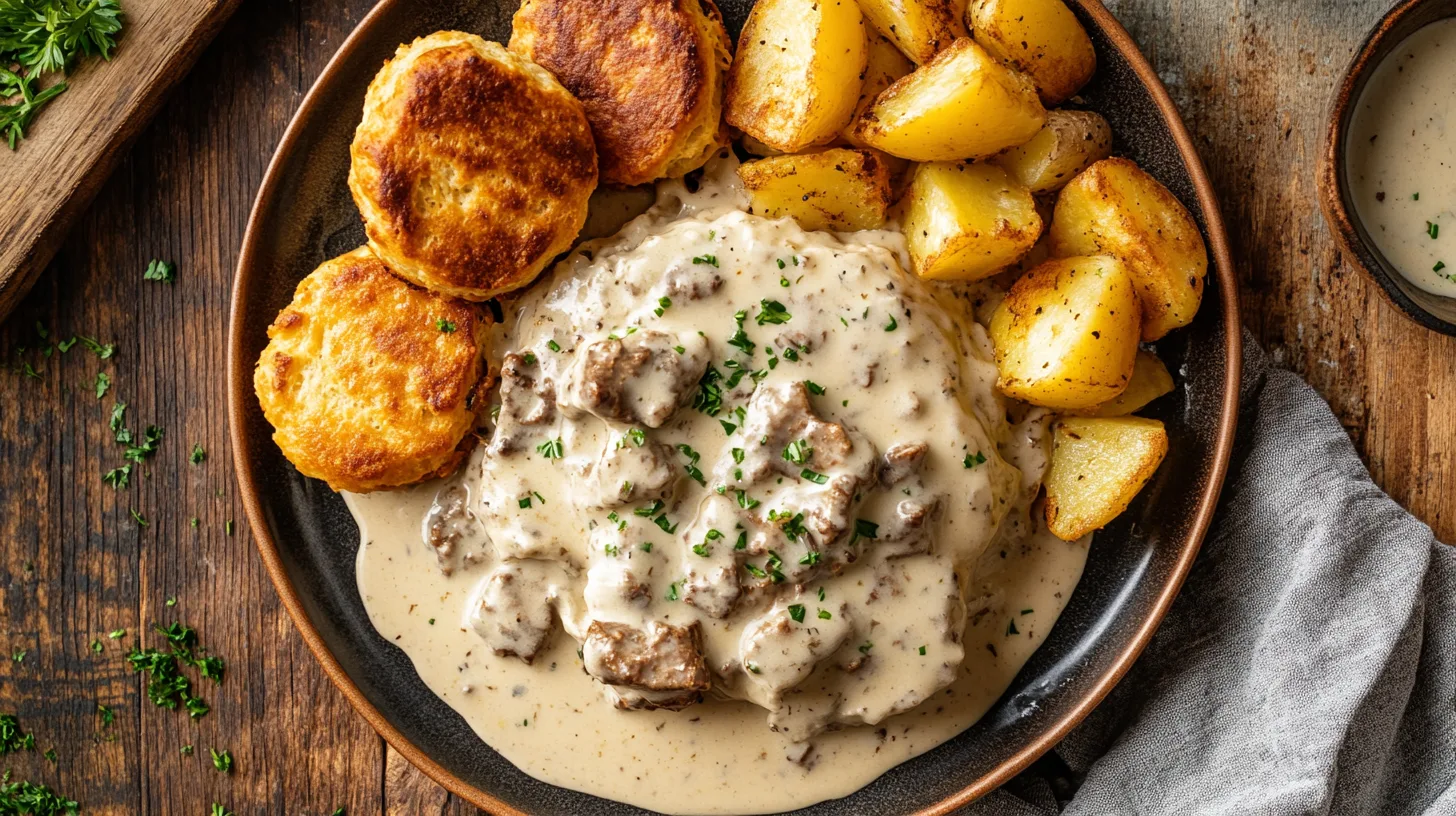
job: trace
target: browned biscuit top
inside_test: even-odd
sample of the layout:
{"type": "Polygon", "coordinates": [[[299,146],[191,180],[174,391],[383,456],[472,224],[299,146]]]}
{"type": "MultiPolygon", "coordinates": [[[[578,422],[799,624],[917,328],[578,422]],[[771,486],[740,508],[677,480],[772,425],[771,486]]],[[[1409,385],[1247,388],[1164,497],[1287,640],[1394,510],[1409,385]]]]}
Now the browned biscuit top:
{"type": "Polygon", "coordinates": [[[372,86],[353,148],[352,188],[364,214],[372,246],[395,271],[429,288],[478,300],[528,283],[552,257],[568,246],[585,216],[585,201],[596,182],[596,154],[583,108],[546,74],[499,47],[470,36],[441,33],[431,43],[417,42],[383,70],[372,86]]]}
{"type": "Polygon", "coordinates": [[[662,176],[672,162],[690,157],[680,155],[685,147],[694,152],[703,152],[687,143],[717,132],[722,73],[728,59],[729,41],[716,6],[709,0],[602,0],[590,4],[574,0],[527,0],[515,16],[510,48],[549,70],[583,103],[596,136],[603,180],[621,184],[643,184],[662,176]],[[714,110],[705,118],[705,106],[714,110]]]}

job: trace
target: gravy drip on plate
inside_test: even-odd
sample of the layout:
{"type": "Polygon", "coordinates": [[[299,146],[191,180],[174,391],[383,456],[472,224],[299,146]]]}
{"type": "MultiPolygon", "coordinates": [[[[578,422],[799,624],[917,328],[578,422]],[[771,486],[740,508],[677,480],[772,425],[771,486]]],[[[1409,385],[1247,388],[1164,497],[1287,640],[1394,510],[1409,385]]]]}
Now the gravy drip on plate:
{"type": "Polygon", "coordinates": [[[1377,66],[1360,97],[1351,121],[1347,166],[1356,212],[1382,254],[1401,275],[1425,292],[1456,298],[1456,18],[1426,25],[1405,40],[1377,66]]]}
{"type": "Polygon", "coordinates": [[[904,245],[896,232],[827,235],[745,214],[731,157],[711,164],[699,189],[665,182],[655,207],[612,238],[586,244],[511,305],[495,343],[502,383],[490,439],[458,477],[396,493],[345,496],[362,529],[358,583],[374,626],[411,657],[423,680],[491,745],[523,770],[547,782],[669,813],[771,812],[847,795],[892,767],[953,737],[980,717],[1044,638],[1081,575],[1088,542],[1064,543],[1045,533],[1031,507],[1046,463],[1046,413],[1007,406],[995,393],[990,343],[972,313],[991,290],[928,288],[900,270],[904,245]]]}

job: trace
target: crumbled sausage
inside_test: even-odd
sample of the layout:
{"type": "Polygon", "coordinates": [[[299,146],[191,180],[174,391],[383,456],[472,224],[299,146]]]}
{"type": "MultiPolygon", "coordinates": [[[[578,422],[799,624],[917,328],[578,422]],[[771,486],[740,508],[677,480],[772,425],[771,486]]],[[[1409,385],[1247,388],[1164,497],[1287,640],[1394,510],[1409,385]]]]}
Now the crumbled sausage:
{"type": "Polygon", "coordinates": [[[892,486],[919,472],[929,448],[923,441],[913,443],[899,443],[892,446],[885,452],[880,469],[880,483],[885,486],[892,486]]]}
{"type": "Polygon", "coordinates": [[[705,663],[701,631],[697,621],[683,627],[652,620],[644,630],[620,623],[592,621],[583,645],[583,661],[587,672],[618,693],[617,702],[621,708],[680,708],[701,700],[703,692],[711,687],[710,674],[705,663]]]}
{"type": "Polygon", "coordinates": [[[619,337],[609,337],[587,343],[579,349],[567,375],[568,380],[560,395],[559,404],[570,412],[588,413],[610,421],[640,424],[650,428],[660,427],[687,401],[707,367],[709,355],[707,341],[696,333],[679,335],[644,329],[619,337]]]}
{"type": "Polygon", "coordinates": [[[449,576],[463,563],[473,564],[483,556],[471,546],[484,542],[484,534],[474,514],[468,507],[469,492],[462,484],[453,484],[438,492],[426,517],[426,542],[434,549],[442,574],[449,576]]]}
{"type": "Polygon", "coordinates": [[[545,581],[525,564],[518,562],[507,562],[501,564],[487,576],[479,607],[474,615],[473,628],[499,656],[517,656],[529,665],[545,645],[554,626],[554,615],[545,581]]]}
{"type": "Polygon", "coordinates": [[[495,455],[509,454],[517,449],[525,428],[544,425],[555,418],[555,388],[551,380],[543,376],[536,363],[527,363],[525,357],[518,353],[508,353],[503,358],[500,381],[501,406],[490,450],[495,455]]]}

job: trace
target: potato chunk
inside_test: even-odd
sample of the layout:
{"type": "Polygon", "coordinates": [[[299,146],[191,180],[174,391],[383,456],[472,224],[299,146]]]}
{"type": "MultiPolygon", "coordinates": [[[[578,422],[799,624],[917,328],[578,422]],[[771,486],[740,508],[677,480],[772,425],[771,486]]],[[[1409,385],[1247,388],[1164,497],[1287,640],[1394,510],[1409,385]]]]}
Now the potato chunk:
{"type": "Polygon", "coordinates": [[[1111,152],[1112,133],[1109,123],[1096,112],[1054,110],[1048,111],[1046,124],[1031,140],[996,157],[994,162],[1008,171],[1012,177],[1038,195],[1059,190],[1078,174],[1094,163],[1109,156],[1111,152]]]}
{"type": "Polygon", "coordinates": [[[917,167],[905,195],[903,228],[914,272],[924,280],[981,280],[1016,262],[1031,250],[1041,233],[1043,225],[1030,192],[1000,168],[986,163],[924,163],[917,167]]]}
{"type": "Polygon", "coordinates": [[[1155,472],[1168,450],[1168,439],[1163,424],[1155,420],[1135,417],[1107,418],[1071,418],[1060,419],[1054,427],[1052,452],[1045,482],[1046,489],[1045,516],[1049,530],[1063,540],[1072,541],[1105,526],[1122,513],[1155,472]]]}
{"type": "Polygon", "coordinates": [[[742,31],[727,85],[725,112],[726,121],[767,146],[787,153],[831,141],[849,121],[857,102],[867,58],[867,41],[861,13],[854,0],[760,0],[753,8],[742,31]]]}
{"type": "Polygon", "coordinates": [[[973,0],[967,12],[967,20],[977,41],[996,57],[1032,78],[1045,105],[1053,106],[1071,97],[1092,78],[1096,68],[1096,55],[1091,41],[1082,25],[1062,0],[973,0]]]}
{"type": "Polygon", "coordinates": [[[955,0],[859,0],[860,7],[874,28],[891,40],[904,55],[919,65],[927,62],[956,39],[966,37],[968,33],[955,0]]]}
{"type": "Polygon", "coordinates": [[[1173,378],[1161,360],[1153,353],[1139,349],[1131,380],[1126,390],[1113,400],[1085,411],[1075,412],[1081,415],[1101,417],[1118,417],[1135,413],[1158,398],[1171,392],[1175,386],[1173,378]]]}
{"type": "Polygon", "coordinates": [[[1031,140],[1045,123],[1046,114],[1029,79],[999,63],[970,39],[958,39],[925,65],[891,85],[857,120],[853,134],[861,143],[913,161],[949,161],[986,157],[1031,140]]]}
{"type": "Polygon", "coordinates": [[[868,30],[868,56],[859,98],[851,121],[841,131],[840,136],[852,145],[859,147],[869,147],[854,135],[854,125],[861,115],[871,107],[879,95],[891,85],[914,70],[915,65],[906,58],[893,43],[877,32],[868,30]]]}
{"type": "Polygon", "coordinates": [[[879,227],[884,221],[891,197],[890,175],[886,164],[871,151],[840,148],[814,153],[777,156],[741,164],[738,171],[750,200],[750,212],[772,218],[791,216],[806,230],[854,231],[879,227]]]}
{"type": "Polygon", "coordinates": [[[1064,257],[1097,254],[1114,255],[1124,262],[1136,285],[1143,305],[1142,339],[1151,342],[1192,321],[1200,305],[1208,259],[1203,238],[1190,212],[1161,184],[1129,160],[1115,158],[1101,160],[1068,183],[1059,196],[1050,232],[1053,254],[1064,257]]]}
{"type": "Polygon", "coordinates": [[[999,388],[1010,397],[1055,409],[1086,409],[1105,403],[1122,393],[1130,382],[1138,349],[1139,301],[1131,279],[1122,263],[1108,255],[1051,260],[1035,268],[1015,283],[992,317],[989,330],[995,347],[999,388]]]}

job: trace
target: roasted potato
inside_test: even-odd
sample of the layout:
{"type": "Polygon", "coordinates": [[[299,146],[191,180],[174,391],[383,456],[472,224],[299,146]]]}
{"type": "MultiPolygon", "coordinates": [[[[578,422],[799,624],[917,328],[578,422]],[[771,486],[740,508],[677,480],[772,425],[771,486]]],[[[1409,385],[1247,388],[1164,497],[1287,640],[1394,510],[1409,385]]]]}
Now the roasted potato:
{"type": "Polygon", "coordinates": [[[726,121],[771,148],[788,153],[831,141],[849,122],[857,102],[867,58],[867,39],[861,13],[854,0],[760,0],[753,8],[742,31],[729,76],[725,106],[726,121]]]}
{"type": "Polygon", "coordinates": [[[791,216],[806,230],[850,231],[876,228],[882,225],[891,199],[890,175],[886,163],[872,151],[852,149],[830,149],[822,152],[779,156],[744,163],[737,169],[750,201],[750,212],[772,218],[791,216]]]}
{"type": "Polygon", "coordinates": [[[997,58],[1032,78],[1044,104],[1049,107],[1060,103],[1071,97],[1092,78],[1096,68],[1096,55],[1091,41],[1082,25],[1062,0],[973,0],[967,12],[967,24],[972,28],[974,39],[997,58]]]}
{"type": "Polygon", "coordinates": [[[1075,540],[1105,526],[1123,512],[1156,471],[1168,450],[1168,438],[1162,422],[1136,417],[1104,418],[1067,417],[1059,420],[1053,428],[1053,446],[1046,478],[1045,518],[1050,532],[1064,540],[1075,540]]]}
{"type": "Polygon", "coordinates": [[[1156,355],[1144,350],[1138,350],[1131,381],[1128,386],[1119,396],[1108,402],[1088,410],[1074,412],[1082,416],[1111,417],[1125,416],[1137,412],[1156,399],[1169,393],[1174,389],[1174,381],[1166,367],[1156,355]]]}
{"type": "Polygon", "coordinates": [[[1043,225],[1030,192],[1011,178],[1004,170],[991,164],[938,162],[917,165],[905,194],[902,224],[914,272],[924,280],[978,280],[989,276],[1025,256],[1036,243],[1043,225]]]}
{"type": "Polygon", "coordinates": [[[989,326],[998,368],[998,388],[1007,395],[1029,403],[1064,410],[1088,409],[1112,400],[1127,388],[1133,373],[1138,344],[1140,306],[1136,290],[1123,264],[1109,255],[1050,260],[1027,273],[1014,284],[994,314],[989,326]]]}
{"type": "Polygon", "coordinates": [[[842,129],[840,136],[852,145],[859,147],[869,147],[854,135],[854,124],[885,89],[914,70],[915,65],[906,58],[891,41],[873,30],[868,30],[868,47],[866,67],[858,101],[850,122],[842,129]]]}
{"type": "Polygon", "coordinates": [[[904,55],[917,64],[924,64],[956,39],[969,36],[956,0],[859,0],[859,4],[870,24],[892,42],[904,55]]]}
{"type": "Polygon", "coordinates": [[[1038,195],[1059,190],[1078,174],[1094,163],[1110,156],[1112,135],[1110,124],[1096,112],[1053,110],[1047,113],[1046,124],[1029,142],[1006,151],[995,158],[994,162],[1008,171],[1012,177],[1038,195]]]}
{"type": "Polygon", "coordinates": [[[1209,260],[1203,239],[1191,214],[1165,187],[1129,160],[1115,158],[1100,160],[1071,181],[1060,193],[1050,231],[1053,253],[1061,257],[1101,254],[1114,255],[1124,262],[1137,287],[1143,306],[1142,339],[1152,341],[1192,321],[1199,307],[1209,260]]]}
{"type": "Polygon", "coordinates": [[[949,161],[987,157],[1031,140],[1045,123],[1046,114],[1029,79],[999,63],[971,39],[957,40],[926,64],[893,84],[858,118],[852,136],[861,143],[913,161],[949,161]]]}

